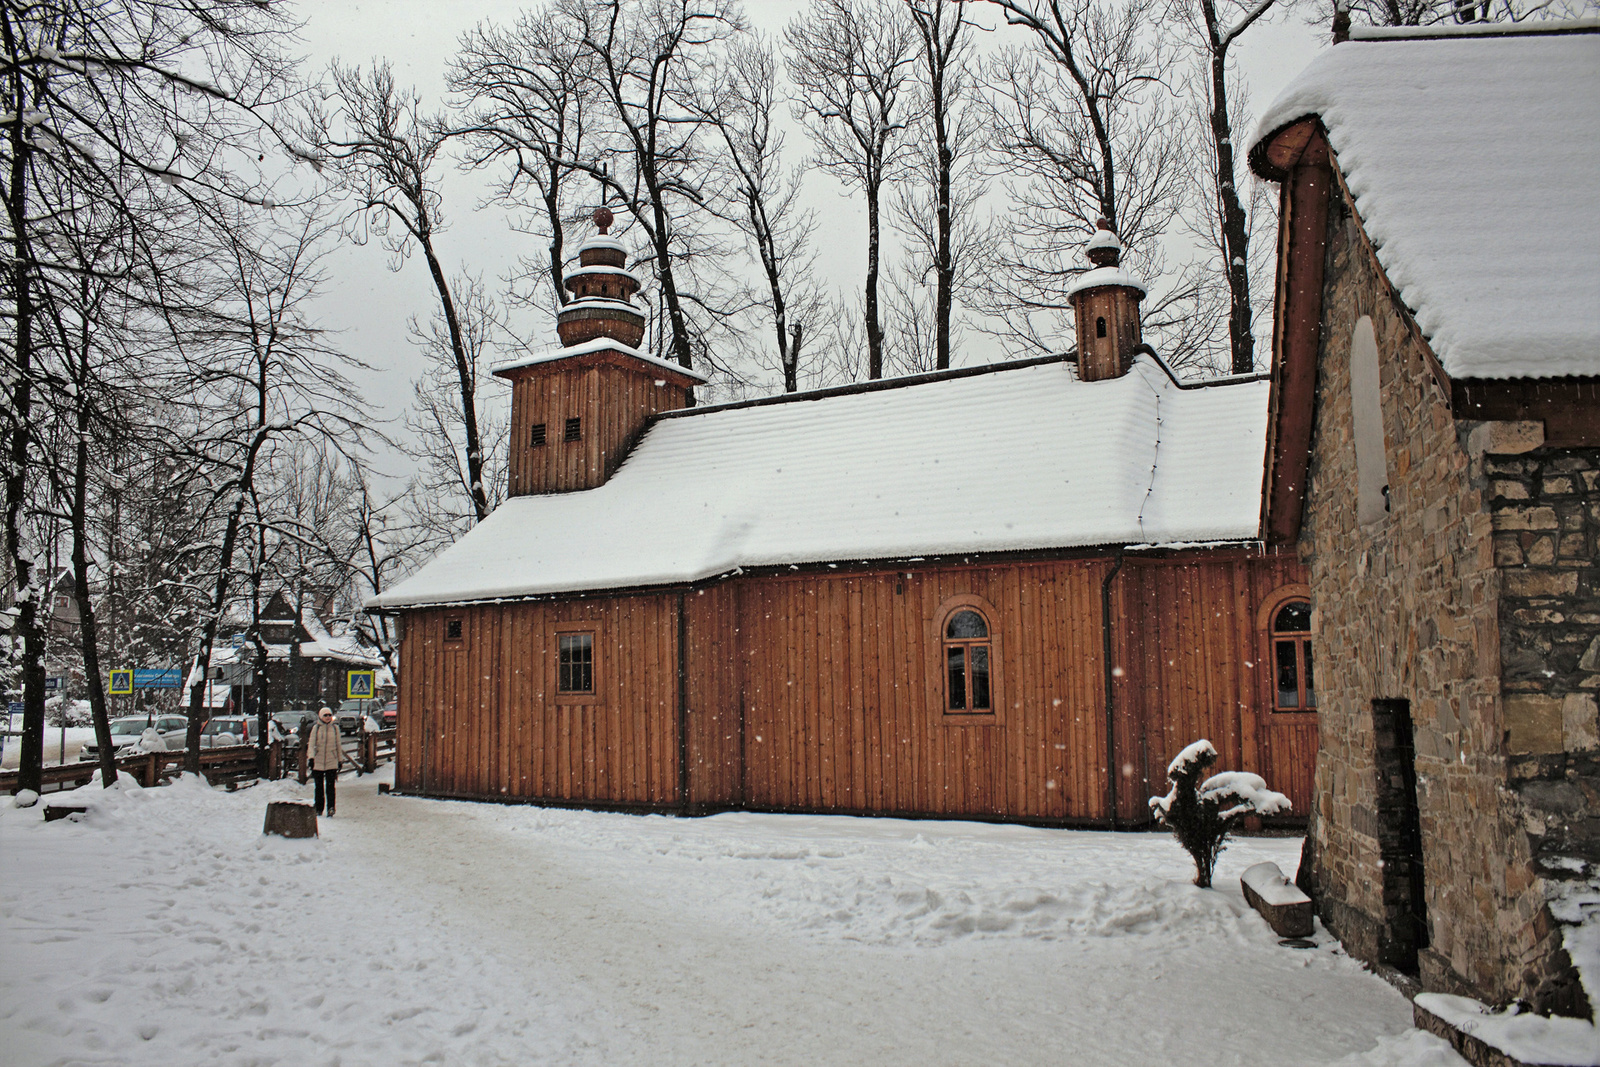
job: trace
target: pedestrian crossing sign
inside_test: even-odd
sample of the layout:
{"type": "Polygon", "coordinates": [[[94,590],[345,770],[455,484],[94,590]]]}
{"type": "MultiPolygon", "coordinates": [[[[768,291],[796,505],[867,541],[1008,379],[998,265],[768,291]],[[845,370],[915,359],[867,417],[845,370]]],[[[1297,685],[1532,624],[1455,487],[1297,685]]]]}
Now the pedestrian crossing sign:
{"type": "Polygon", "coordinates": [[[110,695],[133,695],[133,673],[132,669],[111,670],[109,690],[110,695]]]}
{"type": "Polygon", "coordinates": [[[370,698],[374,696],[374,672],[370,670],[363,671],[349,671],[347,677],[347,697],[351,699],[370,698]]]}

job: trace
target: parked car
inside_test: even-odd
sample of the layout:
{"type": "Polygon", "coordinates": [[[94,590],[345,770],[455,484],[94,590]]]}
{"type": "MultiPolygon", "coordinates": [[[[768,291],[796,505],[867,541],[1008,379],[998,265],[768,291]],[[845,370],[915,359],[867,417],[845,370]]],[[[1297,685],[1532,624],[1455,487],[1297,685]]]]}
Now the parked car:
{"type": "Polygon", "coordinates": [[[258,721],[255,717],[233,716],[219,716],[208,721],[201,731],[200,747],[204,749],[253,744],[257,743],[260,735],[258,721]]]}
{"type": "Polygon", "coordinates": [[[398,698],[388,701],[382,708],[380,724],[384,729],[393,729],[397,727],[398,715],[398,698]]]}
{"type": "Polygon", "coordinates": [[[336,713],[335,720],[342,734],[352,734],[360,732],[362,718],[368,714],[381,715],[382,701],[375,698],[354,698],[343,701],[336,713]]]}
{"type": "MultiPolygon", "coordinates": [[[[121,717],[110,721],[110,731],[115,753],[119,756],[132,746],[136,746],[146,727],[155,727],[170,751],[182,751],[186,746],[187,719],[184,715],[168,715],[150,716],[145,715],[121,717]]],[[[91,740],[79,751],[78,760],[92,763],[100,758],[97,740],[91,740]]]]}
{"type": "Polygon", "coordinates": [[[304,707],[300,708],[284,708],[274,713],[272,717],[277,723],[281,732],[285,735],[285,748],[291,750],[297,748],[300,743],[300,731],[303,723],[314,720],[316,716],[315,708],[304,707]]]}

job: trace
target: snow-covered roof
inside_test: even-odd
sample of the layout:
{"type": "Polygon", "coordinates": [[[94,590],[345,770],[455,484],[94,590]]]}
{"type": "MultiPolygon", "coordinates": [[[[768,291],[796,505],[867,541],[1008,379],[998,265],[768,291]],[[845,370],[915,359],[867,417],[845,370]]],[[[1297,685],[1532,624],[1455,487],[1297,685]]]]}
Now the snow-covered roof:
{"type": "Polygon", "coordinates": [[[1095,232],[1085,246],[1086,250],[1093,250],[1101,248],[1114,248],[1119,252],[1123,251],[1124,246],[1115,232],[1101,226],[1095,232]]]}
{"type": "MultiPolygon", "coordinates": [[[[580,357],[606,351],[614,351],[635,358],[648,365],[700,382],[707,381],[706,375],[623,344],[613,339],[602,337],[575,345],[538,351],[492,366],[492,373],[499,375],[526,367],[580,357]]],[[[628,308],[638,314],[638,308],[628,308]]]]}
{"type": "Polygon", "coordinates": [[[1184,390],[1146,356],[1123,378],[1083,384],[1063,361],[1022,364],[967,376],[937,376],[892,388],[794,398],[778,403],[698,409],[656,421],[608,483],[592,490],[510,498],[459,542],[368,606],[386,608],[691,582],[749,567],[1125,544],[1160,545],[1248,541],[1257,537],[1268,385],[1256,379],[1184,390]]]}
{"type": "Polygon", "coordinates": [[[1317,57],[1264,113],[1253,140],[1257,143],[1300,118],[1319,117],[1384,271],[1411,309],[1448,375],[1467,378],[1529,378],[1600,374],[1600,136],[1600,33],[1569,32],[1420,40],[1391,37],[1342,43],[1317,57]]]}
{"type": "Polygon", "coordinates": [[[1067,287],[1065,294],[1069,299],[1077,293],[1088,289],[1113,286],[1125,287],[1135,289],[1142,294],[1147,292],[1147,285],[1140,279],[1121,268],[1108,266],[1092,269],[1079,274],[1067,287]]]}
{"type": "Polygon", "coordinates": [[[584,240],[578,247],[578,252],[591,249],[608,249],[627,253],[628,247],[615,237],[604,234],[594,234],[584,240]]]}
{"type": "Polygon", "coordinates": [[[628,268],[603,265],[572,267],[565,272],[566,279],[590,275],[625,276],[642,285],[642,281],[636,272],[628,268]]]}

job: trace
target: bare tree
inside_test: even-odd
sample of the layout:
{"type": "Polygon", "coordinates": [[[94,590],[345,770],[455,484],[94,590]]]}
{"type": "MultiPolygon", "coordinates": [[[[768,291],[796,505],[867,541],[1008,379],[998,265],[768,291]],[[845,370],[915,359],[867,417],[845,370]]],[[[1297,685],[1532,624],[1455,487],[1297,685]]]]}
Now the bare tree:
{"type": "MultiPolygon", "coordinates": [[[[418,563],[420,543],[417,527],[405,522],[402,509],[403,497],[394,497],[380,500],[373,492],[366,473],[358,469],[356,473],[358,494],[350,550],[350,572],[355,604],[382,593],[418,563]]],[[[398,646],[399,636],[393,619],[387,615],[370,615],[352,608],[351,621],[365,643],[375,647],[394,678],[399,678],[398,646]]]]}
{"type": "MultiPolygon", "coordinates": [[[[409,323],[410,338],[427,359],[427,368],[413,384],[414,402],[404,418],[411,438],[399,448],[418,463],[406,496],[406,508],[423,541],[438,551],[459,539],[473,525],[471,481],[475,474],[467,462],[465,426],[451,395],[457,374],[453,340],[437,313],[426,325],[414,318],[409,323]]],[[[487,359],[495,338],[505,333],[497,308],[478,277],[461,276],[451,283],[458,296],[458,329],[474,399],[474,420],[485,448],[485,461],[476,470],[491,510],[500,503],[507,489],[508,421],[503,410],[492,409],[484,388],[489,382],[487,359]]]]}
{"type": "Polygon", "coordinates": [[[933,313],[935,369],[945,369],[951,365],[955,291],[963,258],[958,229],[970,238],[973,232],[968,217],[984,190],[970,177],[981,128],[970,104],[975,89],[972,71],[976,58],[972,43],[973,28],[962,0],[905,0],[919,43],[919,61],[926,94],[926,123],[931,136],[922,139],[916,167],[924,190],[901,189],[901,222],[936,281],[933,313]]]}
{"type": "MultiPolygon", "coordinates": [[[[219,0],[200,9],[151,0],[124,0],[117,5],[67,0],[54,4],[6,5],[0,11],[0,200],[5,204],[7,256],[0,275],[7,398],[3,410],[6,551],[14,588],[25,707],[19,786],[37,790],[42,762],[45,635],[39,610],[35,550],[24,534],[24,512],[41,470],[37,446],[38,386],[47,372],[48,327],[39,319],[55,290],[63,307],[76,287],[76,271],[52,249],[62,229],[88,209],[125,221],[142,244],[145,264],[162,264],[177,216],[203,214],[218,202],[263,203],[274,198],[268,185],[245,161],[261,159],[274,139],[267,113],[289,93],[291,65],[277,50],[292,28],[280,4],[253,0],[219,0]]],[[[135,300],[159,307],[178,291],[178,278],[164,267],[141,278],[116,276],[135,300]]]]}
{"type": "Polygon", "coordinates": [[[485,24],[466,34],[448,72],[450,87],[462,100],[461,134],[466,146],[466,164],[477,169],[498,164],[506,169],[494,188],[498,199],[511,206],[536,206],[523,228],[547,239],[546,262],[527,265],[526,274],[548,281],[547,300],[539,301],[555,311],[568,300],[564,285],[566,204],[565,187],[587,150],[585,125],[591,79],[581,69],[590,56],[579,44],[573,18],[559,7],[548,7],[537,12],[523,12],[508,30],[485,24]]]}
{"type": "Polygon", "coordinates": [[[199,772],[199,735],[212,652],[221,624],[235,596],[235,557],[247,535],[258,482],[277,442],[285,437],[347,438],[354,426],[355,394],[343,371],[359,364],[328,345],[306,313],[320,281],[318,265],[331,231],[313,212],[306,211],[298,228],[265,233],[240,221],[219,231],[213,260],[218,272],[207,331],[194,338],[187,353],[201,419],[191,447],[196,458],[214,472],[212,504],[219,517],[219,539],[210,551],[210,587],[198,637],[197,674],[190,687],[187,770],[199,772]]]}
{"type": "Polygon", "coordinates": [[[1188,25],[1203,49],[1207,80],[1204,97],[1209,103],[1207,123],[1210,133],[1210,151],[1215,155],[1213,201],[1221,242],[1221,261],[1229,292],[1228,323],[1232,374],[1249,374],[1254,368],[1254,339],[1249,218],[1237,186],[1238,170],[1229,105],[1230,48],[1242,35],[1272,8],[1276,0],[1175,0],[1172,15],[1188,25]]]}
{"type": "Polygon", "coordinates": [[[434,244],[442,225],[441,198],[432,171],[450,131],[441,118],[424,114],[416,91],[397,88],[388,63],[377,63],[369,73],[336,63],[332,66],[338,122],[318,103],[309,104],[299,126],[306,145],[301,151],[319,166],[332,167],[357,203],[352,234],[359,240],[376,233],[394,256],[396,269],[413,248],[421,250],[438,299],[452,357],[468,475],[468,488],[476,521],[481,521],[491,510],[483,473],[484,451],[477,419],[475,384],[456,299],[434,244]]]}
{"type": "MultiPolygon", "coordinates": [[[[1000,325],[994,328],[1025,348],[1050,351],[1061,335],[1069,307],[1065,291],[1086,265],[1080,253],[1084,242],[1104,217],[1148,277],[1165,273],[1159,242],[1183,204],[1186,185],[1184,138],[1175,135],[1187,117],[1173,105],[1164,83],[1171,61],[1153,35],[1155,0],[988,0],[1000,8],[1010,24],[1029,30],[1032,46],[1003,48],[991,60],[985,115],[992,147],[994,173],[1002,179],[1013,203],[998,239],[991,286],[983,295],[983,306],[1000,325]]],[[[1192,302],[1193,293],[1182,287],[1147,304],[1147,330],[1162,320],[1162,304],[1192,302]]]]}
{"type": "Polygon", "coordinates": [[[870,378],[882,378],[884,365],[884,332],[879,306],[882,192],[903,163],[909,141],[908,130],[917,117],[919,105],[912,80],[917,51],[916,33],[903,5],[896,0],[813,0],[811,8],[785,29],[790,74],[798,89],[797,116],[809,123],[818,151],[818,161],[848,185],[862,188],[867,201],[868,243],[864,303],[870,378]]]}
{"type": "Polygon", "coordinates": [[[760,268],[765,290],[759,302],[768,315],[786,393],[798,390],[800,357],[807,321],[818,327],[823,298],[813,280],[811,241],[816,228],[815,213],[800,207],[803,168],[783,165],[784,134],[774,121],[782,102],[773,45],[758,36],[731,45],[722,77],[700,108],[722,141],[731,178],[726,195],[732,203],[729,215],[744,234],[760,268]]]}
{"type": "Polygon", "coordinates": [[[570,14],[587,60],[582,66],[597,106],[588,114],[594,155],[574,161],[619,203],[647,243],[660,311],[657,332],[667,356],[685,367],[716,364],[704,336],[735,309],[725,305],[714,284],[726,251],[700,225],[716,192],[711,186],[719,176],[704,140],[704,118],[694,105],[696,87],[710,83],[722,55],[722,45],[746,27],[732,0],[567,0],[564,10],[570,14]]]}

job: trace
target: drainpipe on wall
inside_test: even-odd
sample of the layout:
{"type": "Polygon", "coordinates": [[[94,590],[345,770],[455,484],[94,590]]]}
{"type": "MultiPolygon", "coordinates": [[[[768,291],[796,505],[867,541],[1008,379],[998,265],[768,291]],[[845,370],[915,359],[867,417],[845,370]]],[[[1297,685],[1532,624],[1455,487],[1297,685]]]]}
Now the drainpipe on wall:
{"type": "Polygon", "coordinates": [[[1114,720],[1115,706],[1115,687],[1111,614],[1111,586],[1124,562],[1123,549],[1119,546],[1114,564],[1103,579],[1101,593],[1106,744],[1106,762],[1107,772],[1106,801],[1112,830],[1118,829],[1114,720]]]}
{"type": "Polygon", "coordinates": [[[687,725],[687,701],[688,691],[686,599],[684,592],[680,591],[677,597],[677,667],[678,786],[681,809],[687,814],[690,806],[689,787],[687,725]]]}

